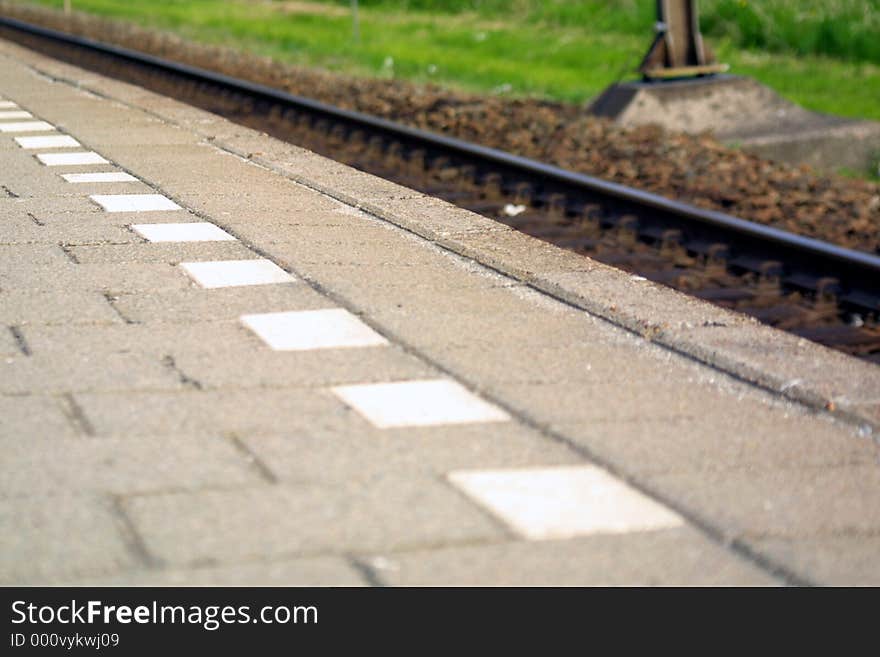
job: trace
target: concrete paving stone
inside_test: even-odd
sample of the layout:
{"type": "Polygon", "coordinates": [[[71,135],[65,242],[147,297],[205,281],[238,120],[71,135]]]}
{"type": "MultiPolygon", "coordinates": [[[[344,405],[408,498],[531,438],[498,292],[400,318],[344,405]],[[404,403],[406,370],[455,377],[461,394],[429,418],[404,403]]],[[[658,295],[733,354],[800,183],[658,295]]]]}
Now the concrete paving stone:
{"type": "Polygon", "coordinates": [[[81,577],[96,577],[131,569],[140,565],[127,544],[126,529],[108,501],[100,497],[63,495],[9,500],[0,500],[0,524],[3,528],[3,548],[0,552],[0,582],[6,585],[38,585],[81,577]]]}
{"type": "Polygon", "coordinates": [[[112,151],[114,160],[126,169],[138,172],[139,177],[158,187],[177,190],[189,183],[194,185],[200,181],[226,179],[245,180],[241,175],[248,170],[243,166],[251,166],[238,157],[224,152],[211,145],[199,143],[180,145],[160,145],[147,149],[139,145],[128,146],[116,145],[107,151],[112,151]],[[169,167],[168,162],[174,162],[175,166],[169,167]]]}
{"type": "Polygon", "coordinates": [[[0,361],[0,394],[57,393],[80,391],[161,390],[172,390],[181,388],[180,376],[156,358],[138,354],[122,354],[100,355],[71,353],[65,358],[39,356],[10,358],[0,361]]]}
{"type": "Polygon", "coordinates": [[[70,290],[35,291],[31,290],[5,290],[0,290],[0,325],[76,323],[80,324],[111,323],[118,323],[122,321],[103,295],[97,292],[89,292],[70,290]]]}
{"type": "Polygon", "coordinates": [[[30,325],[21,329],[34,355],[64,357],[68,352],[87,353],[96,356],[117,353],[148,354],[161,358],[170,355],[176,358],[186,355],[211,357],[231,364],[254,352],[260,343],[235,321],[189,324],[125,324],[84,326],[80,325],[30,325]]]}
{"type": "Polygon", "coordinates": [[[696,342],[703,353],[722,352],[728,360],[751,369],[773,372],[776,379],[787,387],[815,390],[825,398],[841,404],[880,403],[880,367],[818,346],[803,339],[760,325],[741,327],[693,327],[683,334],[691,343],[696,342]]]}
{"type": "Polygon", "coordinates": [[[96,435],[160,435],[168,433],[201,434],[234,433],[240,435],[276,434],[281,432],[308,429],[315,432],[331,433],[356,431],[366,423],[328,393],[295,388],[291,389],[268,389],[209,391],[192,390],[173,392],[77,393],[75,398],[94,427],[96,435]]]}
{"type": "MultiPolygon", "coordinates": [[[[247,216],[249,224],[256,219],[272,225],[283,225],[289,221],[317,213],[327,213],[338,209],[340,203],[263,169],[255,171],[241,167],[253,165],[233,165],[235,171],[226,173],[226,180],[233,179],[238,180],[237,175],[242,175],[250,183],[236,185],[237,193],[231,193],[229,185],[222,187],[218,183],[207,188],[197,186],[195,181],[169,181],[162,183],[162,187],[175,195],[185,204],[221,220],[227,216],[235,220],[242,216],[247,216]]],[[[213,179],[219,182],[222,178],[217,177],[213,179]]]]}
{"type": "Polygon", "coordinates": [[[457,235],[479,233],[494,233],[514,230],[508,226],[494,220],[457,207],[439,198],[427,196],[404,199],[384,198],[379,202],[374,201],[361,203],[361,207],[378,216],[410,229],[423,237],[440,240],[457,235]]]}
{"type": "MultiPolygon", "coordinates": [[[[200,289],[193,282],[188,289],[121,295],[114,300],[115,307],[131,322],[191,322],[233,319],[250,312],[265,313],[282,310],[309,310],[333,307],[333,303],[307,286],[295,283],[268,286],[213,289],[200,289]]],[[[183,272],[177,271],[179,276],[186,278],[183,272]]]]}
{"type": "Polygon", "coordinates": [[[650,476],[643,480],[649,487],[721,528],[730,535],[755,538],[782,537],[814,537],[824,535],[861,533],[876,534],[880,528],[880,464],[794,469],[732,470],[650,476]]]}
{"type": "MultiPolygon", "coordinates": [[[[399,266],[404,265],[419,266],[431,270],[433,260],[437,260],[436,270],[442,271],[446,265],[436,248],[408,237],[399,236],[390,231],[370,226],[364,229],[358,226],[351,229],[349,238],[342,238],[332,241],[321,237],[320,233],[326,233],[329,229],[307,227],[306,231],[284,229],[284,240],[265,244],[266,251],[279,253],[303,266],[307,264],[328,264],[379,267],[389,265],[399,266]],[[289,233],[303,233],[314,232],[316,236],[287,241],[289,233]]],[[[263,243],[255,229],[251,229],[254,240],[263,243]]]]}
{"type": "Polygon", "coordinates": [[[406,297],[418,293],[432,297],[435,293],[448,293],[450,287],[461,289],[468,287],[490,287],[502,285],[515,285],[510,279],[475,276],[452,267],[428,269],[414,265],[351,265],[299,263],[287,256],[283,248],[273,248],[266,251],[279,263],[290,265],[300,278],[316,282],[323,288],[345,297],[354,305],[376,307],[388,301],[399,302],[392,297],[402,295],[406,297]]]}
{"type": "Polygon", "coordinates": [[[175,265],[185,261],[232,259],[245,259],[257,255],[245,245],[236,241],[223,241],[221,242],[174,243],[144,243],[113,245],[96,245],[74,246],[68,250],[81,264],[114,263],[166,263],[175,265]]]}
{"type": "MultiPolygon", "coordinates": [[[[76,225],[90,221],[97,226],[125,228],[131,233],[129,240],[134,240],[142,243],[147,241],[128,227],[142,223],[147,223],[143,215],[124,213],[105,213],[98,206],[93,204],[93,210],[87,213],[71,212],[34,212],[33,216],[41,223],[50,227],[59,226],[76,225]]],[[[177,224],[201,223],[205,220],[191,212],[179,211],[171,211],[169,212],[157,212],[146,215],[151,223],[163,223],[167,222],[177,224]]]]}
{"type": "Polygon", "coordinates": [[[560,541],[510,542],[382,554],[363,559],[373,567],[382,581],[393,586],[757,586],[772,586],[781,583],[754,565],[688,528],[619,535],[600,535],[560,541]]]}
{"type": "MultiPolygon", "coordinates": [[[[74,184],[67,182],[55,170],[46,170],[43,176],[36,176],[29,174],[25,176],[18,176],[6,186],[14,193],[23,198],[80,198],[96,193],[149,193],[153,189],[139,181],[106,183],[80,183],[74,184]]],[[[68,173],[64,168],[64,175],[90,175],[86,172],[74,173],[68,173]]]]}
{"type": "Polygon", "coordinates": [[[343,553],[351,551],[372,551],[499,538],[505,534],[494,523],[450,488],[435,480],[395,478],[364,488],[360,482],[347,486],[267,486],[225,491],[127,497],[124,507],[152,553],[173,565],[222,563],[255,558],[275,558],[322,553],[343,553]],[[167,522],[172,515],[175,523],[167,522]]]}
{"type": "Polygon", "coordinates": [[[183,586],[194,587],[198,586],[333,587],[359,587],[367,584],[359,573],[345,558],[329,557],[310,557],[280,561],[242,563],[215,567],[183,569],[136,570],[107,577],[89,578],[65,584],[81,586],[149,586],[176,587],[183,586]]]}
{"type": "Polygon", "coordinates": [[[241,439],[268,467],[279,480],[290,483],[323,483],[327,485],[359,481],[367,485],[400,475],[442,478],[451,470],[471,468],[543,466],[581,464],[584,458],[564,445],[547,438],[536,431],[515,423],[417,427],[380,430],[364,424],[351,431],[331,433],[306,427],[298,431],[288,431],[275,435],[252,436],[244,435],[241,439]]]}
{"type": "MultiPolygon", "coordinates": [[[[880,426],[880,403],[875,403],[873,404],[859,404],[853,406],[853,410],[859,414],[860,416],[868,419],[874,422],[876,426],[880,426]]],[[[871,427],[864,427],[864,430],[869,431],[871,427]]],[[[875,430],[874,432],[875,436],[879,431],[875,430]]]]}
{"type": "Polygon", "coordinates": [[[811,581],[820,585],[833,586],[880,586],[880,536],[854,535],[814,538],[799,538],[795,540],[780,538],[773,538],[751,541],[752,546],[761,553],[780,563],[785,563],[797,572],[804,573],[811,581]]]}
{"type": "Polygon", "coordinates": [[[110,124],[96,122],[88,127],[88,138],[90,143],[99,144],[104,152],[113,157],[116,146],[130,147],[135,146],[147,147],[151,150],[157,146],[169,146],[197,144],[201,142],[201,137],[171,124],[155,119],[144,118],[140,120],[127,122],[121,126],[117,120],[110,124]]]}
{"type": "MultiPolygon", "coordinates": [[[[137,293],[155,293],[168,290],[183,290],[191,288],[191,283],[180,275],[179,271],[172,265],[160,263],[92,264],[74,264],[70,262],[64,267],[42,267],[10,279],[10,286],[19,289],[49,290],[59,288],[81,290],[92,290],[117,295],[137,293]]],[[[4,279],[0,277],[0,286],[4,279]]]]}
{"type": "Polygon", "coordinates": [[[205,348],[197,352],[190,350],[179,352],[175,346],[169,348],[179,369],[206,388],[311,387],[323,387],[348,383],[382,382],[438,376],[438,372],[415,357],[394,346],[356,349],[325,349],[318,351],[272,351],[265,348],[254,335],[236,349],[228,346],[222,354],[205,348]]]}
{"type": "MultiPolygon", "coordinates": [[[[541,271],[528,277],[535,285],[600,316],[609,318],[621,325],[643,334],[661,333],[665,335],[673,331],[688,331],[697,325],[730,326],[757,325],[757,321],[745,315],[734,313],[650,281],[639,281],[626,272],[590,260],[586,270],[573,270],[577,267],[573,262],[566,271],[541,271]]],[[[520,257],[514,252],[511,256],[515,267],[520,257]]],[[[509,266],[499,261],[498,267],[506,272],[509,266]]]]}
{"type": "MultiPolygon", "coordinates": [[[[65,218],[65,220],[39,224],[32,217],[16,215],[5,220],[0,235],[0,244],[16,244],[77,245],[101,243],[139,243],[143,241],[125,227],[104,224],[92,218],[82,219],[65,218]]],[[[17,273],[20,278],[23,273],[19,270],[17,273]]],[[[70,263],[69,257],[64,256],[70,263]]]]}
{"type": "Polygon", "coordinates": [[[11,331],[10,327],[0,326],[0,357],[16,357],[22,355],[21,349],[15,336],[11,331]]]}
{"type": "Polygon", "coordinates": [[[540,422],[556,425],[567,423],[580,423],[606,420],[621,421],[646,417],[654,419],[671,419],[700,416],[713,413],[716,409],[728,407],[733,400],[723,392],[705,385],[683,382],[667,382],[664,386],[654,382],[628,382],[574,386],[562,383],[534,384],[498,384],[491,389],[495,398],[540,422]]]}
{"type": "Polygon", "coordinates": [[[28,269],[41,266],[60,267],[70,264],[70,260],[61,248],[56,244],[35,245],[31,244],[18,244],[12,245],[0,244],[0,276],[20,275],[22,269],[28,269]]]}
{"type": "Polygon", "coordinates": [[[641,346],[628,344],[623,340],[611,342],[600,332],[596,340],[580,342],[571,341],[548,345],[539,334],[525,335],[515,348],[506,341],[501,342],[490,336],[477,336],[469,343],[462,341],[453,345],[445,344],[442,349],[432,350],[432,357],[454,372],[460,372],[488,387],[503,383],[535,384],[540,383],[583,383],[606,384],[653,381],[684,380],[694,377],[695,367],[684,362],[676,355],[643,341],[641,346]]]}
{"type": "Polygon", "coordinates": [[[795,412],[791,413],[749,399],[734,400],[732,411],[720,417],[706,415],[675,419],[645,418],[628,421],[592,421],[580,424],[560,424],[555,427],[560,433],[605,460],[635,475],[737,469],[757,470],[820,467],[880,463],[880,445],[862,436],[852,426],[795,412]]]}
{"type": "Polygon", "coordinates": [[[96,216],[102,211],[86,198],[76,197],[53,198],[49,197],[35,197],[33,198],[8,198],[0,199],[0,216],[8,216],[15,214],[29,213],[40,219],[46,215],[55,214],[64,216],[73,213],[86,213],[96,216]]]}
{"type": "Polygon", "coordinates": [[[5,474],[0,484],[0,497],[30,497],[56,494],[60,495],[92,493],[128,494],[230,487],[257,484],[262,481],[261,474],[229,440],[214,436],[167,435],[132,438],[78,438],[70,439],[47,437],[36,440],[4,441],[5,474]]]}
{"type": "Polygon", "coordinates": [[[48,395],[0,396],[0,436],[5,444],[14,441],[26,441],[37,438],[61,439],[77,435],[74,425],[69,421],[57,399],[48,395]]]}

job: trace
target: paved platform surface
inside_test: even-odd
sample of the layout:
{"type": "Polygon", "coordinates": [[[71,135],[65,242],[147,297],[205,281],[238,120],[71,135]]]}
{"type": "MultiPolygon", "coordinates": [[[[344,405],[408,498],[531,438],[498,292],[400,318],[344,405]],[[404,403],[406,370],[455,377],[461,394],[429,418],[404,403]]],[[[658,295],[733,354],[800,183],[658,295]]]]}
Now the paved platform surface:
{"type": "Polygon", "coordinates": [[[0,582],[7,584],[547,585],[656,584],[717,585],[880,584],[880,458],[872,417],[880,406],[876,371],[859,363],[510,231],[503,226],[122,82],[106,79],[0,41],[0,113],[0,155],[0,436],[4,454],[0,484],[0,582]]]}

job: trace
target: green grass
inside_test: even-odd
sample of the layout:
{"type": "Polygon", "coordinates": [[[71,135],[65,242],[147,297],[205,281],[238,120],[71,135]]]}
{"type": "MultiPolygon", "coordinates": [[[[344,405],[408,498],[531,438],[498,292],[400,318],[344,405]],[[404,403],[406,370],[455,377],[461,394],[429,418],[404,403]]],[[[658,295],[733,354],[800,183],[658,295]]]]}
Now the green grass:
{"type": "MultiPolygon", "coordinates": [[[[650,0],[544,0],[361,0],[361,39],[353,42],[347,0],[295,4],[299,11],[284,12],[284,1],[139,0],[72,0],[74,9],[171,31],[208,43],[238,47],[289,62],[357,74],[432,82],[475,91],[537,96],[584,103],[612,82],[631,76],[650,40],[654,3],[650,0]]],[[[729,36],[711,40],[722,60],[732,65],[732,71],[753,76],[794,101],[816,111],[880,120],[880,66],[870,48],[880,43],[880,0],[825,0],[747,2],[743,0],[704,0],[701,6],[710,32],[723,32],[729,36]],[[863,31],[876,37],[863,48],[834,57],[812,54],[839,41],[815,37],[816,32],[838,33],[863,31]],[[824,28],[831,13],[828,7],[836,8],[849,27],[824,28]],[[780,23],[764,27],[765,37],[747,16],[760,13],[762,22],[768,15],[780,23]],[[742,8],[737,22],[722,30],[735,5],[742,8]],[[797,41],[791,24],[800,24],[803,39],[797,41]],[[855,5],[862,6],[864,15],[856,21],[855,5]],[[770,52],[750,47],[764,44],[770,52]]],[[[63,0],[33,0],[38,4],[60,7],[63,0]]]]}

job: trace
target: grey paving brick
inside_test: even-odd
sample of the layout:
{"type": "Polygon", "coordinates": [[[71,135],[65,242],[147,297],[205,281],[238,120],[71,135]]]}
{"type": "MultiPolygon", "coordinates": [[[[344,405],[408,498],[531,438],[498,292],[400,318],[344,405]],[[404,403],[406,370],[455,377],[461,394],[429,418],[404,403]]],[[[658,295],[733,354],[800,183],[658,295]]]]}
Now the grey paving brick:
{"type": "Polygon", "coordinates": [[[211,354],[221,360],[232,355],[240,355],[243,350],[252,350],[260,345],[259,339],[235,321],[190,324],[156,323],[148,325],[126,324],[83,326],[71,325],[31,325],[22,328],[22,332],[35,355],[63,355],[71,351],[98,356],[115,353],[128,353],[151,354],[159,358],[170,355],[176,357],[185,354],[211,354]]]}
{"type": "Polygon", "coordinates": [[[654,419],[671,419],[700,416],[728,406],[732,400],[725,392],[694,382],[669,382],[661,387],[655,382],[630,381],[616,383],[573,386],[559,383],[537,384],[497,384],[492,390],[494,396],[538,421],[549,424],[580,423],[607,420],[621,421],[647,417],[654,419]]]}
{"type": "Polygon", "coordinates": [[[49,267],[58,266],[63,267],[71,262],[59,245],[55,244],[15,244],[11,245],[3,244],[0,249],[0,284],[4,284],[8,277],[16,275],[23,271],[37,267],[49,267]]]}
{"type": "Polygon", "coordinates": [[[16,337],[10,329],[10,327],[0,326],[0,357],[16,357],[22,355],[22,351],[16,337]]]}
{"type": "Polygon", "coordinates": [[[329,349],[317,351],[287,352],[274,352],[261,343],[255,335],[247,335],[239,351],[226,346],[223,357],[211,349],[180,352],[173,346],[168,353],[174,353],[176,365],[189,377],[198,381],[205,387],[235,387],[239,388],[262,387],[327,386],[348,383],[364,383],[438,377],[438,371],[413,356],[394,346],[352,349],[329,349]]]}
{"type": "Polygon", "coordinates": [[[739,399],[729,413],[673,419],[652,417],[628,421],[593,421],[580,424],[564,424],[557,426],[559,432],[591,452],[633,474],[647,474],[734,469],[738,468],[759,469],[797,468],[880,463],[880,445],[861,436],[853,427],[795,412],[790,413],[752,400],[739,399]]]}
{"type": "Polygon", "coordinates": [[[25,441],[35,438],[49,438],[58,439],[77,435],[76,429],[70,421],[56,398],[43,395],[31,396],[0,396],[0,436],[5,444],[10,441],[25,441]]]}
{"type": "Polygon", "coordinates": [[[265,586],[320,587],[338,586],[352,587],[365,585],[363,577],[343,558],[329,557],[311,557],[280,561],[235,564],[215,567],[180,569],[145,570],[126,572],[110,577],[93,578],[69,583],[74,585],[97,586],[265,586]]]}
{"type": "Polygon", "coordinates": [[[81,391],[141,390],[146,389],[173,390],[181,388],[180,376],[158,358],[139,354],[120,354],[98,355],[70,352],[63,357],[36,355],[29,357],[21,356],[0,361],[0,394],[47,393],[59,393],[81,391]]]}
{"type": "Polygon", "coordinates": [[[753,547],[763,554],[779,562],[788,564],[796,571],[802,573],[813,582],[823,585],[836,586],[880,586],[880,535],[851,535],[812,538],[806,537],[795,540],[783,538],[769,538],[752,542],[753,547]]]}
{"type": "Polygon", "coordinates": [[[0,324],[12,325],[27,324],[97,324],[122,323],[121,319],[101,293],[95,292],[55,290],[45,291],[15,290],[1,289],[0,294],[0,324]]]}
{"type": "MultiPolygon", "coordinates": [[[[226,320],[237,320],[242,314],[318,309],[336,307],[335,304],[302,283],[279,284],[210,289],[192,287],[182,290],[167,290],[158,292],[121,295],[114,300],[114,305],[128,320],[136,322],[188,322],[226,320]]],[[[178,275],[187,277],[181,270],[178,275]]]]}
{"type": "Polygon", "coordinates": [[[4,476],[0,484],[0,497],[26,497],[88,493],[130,494],[157,491],[190,490],[212,487],[231,487],[260,483],[262,478],[260,473],[241,451],[228,440],[217,436],[166,435],[135,438],[83,438],[66,439],[49,436],[34,440],[4,441],[4,476]]]}
{"type": "Polygon", "coordinates": [[[511,542],[377,555],[363,560],[373,567],[382,581],[393,585],[412,586],[585,586],[727,586],[731,585],[750,586],[779,585],[778,581],[753,564],[712,542],[690,529],[681,529],[612,535],[599,535],[563,541],[511,542]]]}
{"type": "MultiPolygon", "coordinates": [[[[101,209],[86,197],[71,197],[57,198],[40,196],[31,198],[24,197],[20,198],[0,198],[0,216],[23,213],[31,213],[38,217],[51,214],[63,214],[75,212],[80,213],[98,213],[101,209]]],[[[63,168],[65,173],[69,172],[67,168],[63,168]]]]}
{"type": "Polygon", "coordinates": [[[72,217],[63,221],[45,222],[38,223],[30,217],[14,216],[5,221],[0,236],[0,243],[9,244],[70,245],[140,243],[142,239],[123,226],[105,224],[92,218],[72,217]]]}
{"type": "Polygon", "coordinates": [[[449,471],[463,469],[566,465],[584,463],[584,458],[563,445],[545,437],[537,432],[511,422],[490,424],[458,425],[381,430],[366,426],[344,433],[331,433],[306,427],[276,435],[242,436],[242,440],[279,480],[296,483],[307,482],[341,483],[360,481],[368,485],[404,474],[442,479],[449,471]]]}
{"type": "Polygon", "coordinates": [[[269,558],[330,552],[341,553],[352,550],[369,551],[498,538],[503,532],[481,512],[445,484],[431,479],[396,479],[365,487],[357,483],[351,486],[311,487],[266,486],[233,491],[127,497],[125,507],[151,552],[171,564],[218,563],[262,557],[269,558]],[[174,523],[167,522],[173,514],[174,523]]]}
{"type": "Polygon", "coordinates": [[[327,392],[298,389],[256,390],[248,391],[183,391],[171,393],[84,393],[74,395],[99,435],[158,435],[169,433],[215,434],[219,432],[230,432],[240,434],[273,434],[304,429],[315,431],[340,432],[355,431],[366,423],[327,392]]]}
{"type": "Polygon", "coordinates": [[[651,488],[720,527],[729,534],[756,538],[777,537],[811,537],[826,535],[854,533],[872,534],[880,531],[880,466],[873,464],[797,469],[721,471],[651,476],[645,480],[651,488]]]}
{"type": "Polygon", "coordinates": [[[62,265],[34,268],[17,272],[8,277],[4,276],[0,281],[7,281],[11,289],[45,290],[61,289],[85,291],[97,291],[115,294],[124,294],[188,289],[192,287],[191,281],[175,266],[164,263],[84,264],[75,264],[70,261],[62,265]]]}
{"type": "Polygon", "coordinates": [[[114,512],[109,501],[99,497],[60,495],[51,497],[8,500],[0,500],[0,524],[4,538],[4,546],[0,553],[0,582],[9,585],[39,585],[62,580],[83,577],[107,575],[141,565],[128,546],[124,525],[114,512]]]}
{"type": "MultiPolygon", "coordinates": [[[[164,263],[175,264],[186,261],[244,259],[256,257],[255,253],[242,243],[233,241],[184,243],[136,243],[132,244],[72,246],[68,250],[79,264],[164,263]]],[[[139,221],[138,223],[152,223],[149,221],[139,221]]]]}

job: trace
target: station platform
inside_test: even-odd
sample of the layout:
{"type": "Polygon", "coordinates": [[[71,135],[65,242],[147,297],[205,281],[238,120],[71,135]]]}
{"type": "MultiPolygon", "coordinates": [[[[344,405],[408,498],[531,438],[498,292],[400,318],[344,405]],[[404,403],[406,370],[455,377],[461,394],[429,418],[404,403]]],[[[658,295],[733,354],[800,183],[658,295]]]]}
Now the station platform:
{"type": "Polygon", "coordinates": [[[863,363],[515,232],[500,224],[169,99],[0,41],[0,435],[4,453],[0,483],[0,583],[23,585],[880,585],[880,368],[863,363]]]}

